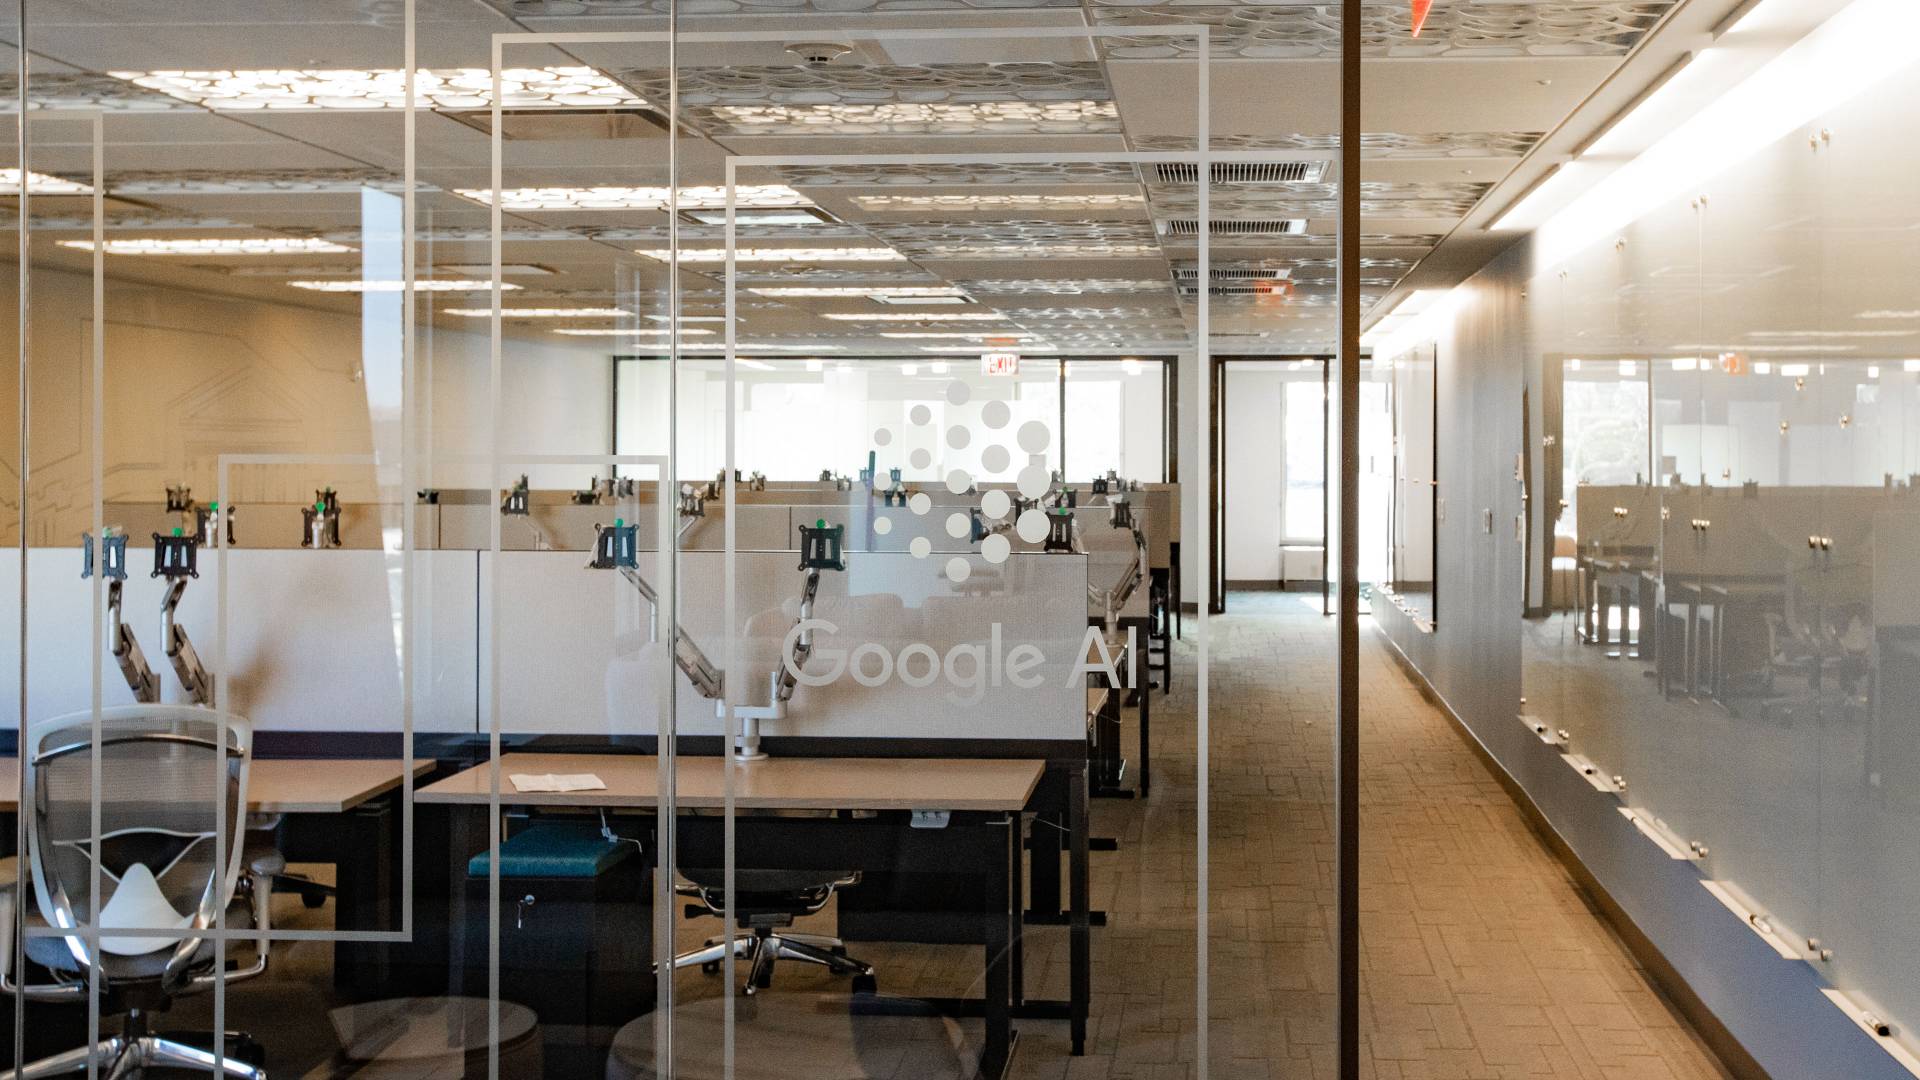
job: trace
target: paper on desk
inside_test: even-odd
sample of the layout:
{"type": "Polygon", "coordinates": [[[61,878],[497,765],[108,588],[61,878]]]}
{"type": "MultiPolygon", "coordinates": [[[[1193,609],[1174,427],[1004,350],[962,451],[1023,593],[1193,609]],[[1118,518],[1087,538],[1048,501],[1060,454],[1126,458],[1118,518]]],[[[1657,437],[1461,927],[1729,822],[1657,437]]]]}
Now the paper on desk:
{"type": "Polygon", "coordinates": [[[595,774],[511,774],[509,778],[518,792],[546,792],[565,793],[595,790],[605,790],[606,785],[595,774]]]}

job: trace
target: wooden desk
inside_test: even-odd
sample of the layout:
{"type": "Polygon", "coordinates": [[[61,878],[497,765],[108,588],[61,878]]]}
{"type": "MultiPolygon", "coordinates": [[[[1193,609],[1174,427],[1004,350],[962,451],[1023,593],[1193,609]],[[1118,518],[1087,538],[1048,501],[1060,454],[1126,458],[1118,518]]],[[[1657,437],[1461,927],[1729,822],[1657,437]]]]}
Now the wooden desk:
{"type": "MultiPolygon", "coordinates": [[[[772,757],[736,767],[735,807],[742,809],[1018,811],[1027,805],[1045,767],[1040,760],[823,758],[772,757]]],[[[658,758],[651,756],[508,753],[500,761],[500,802],[513,806],[653,808],[659,804],[658,758]],[[605,790],[564,793],[518,792],[508,778],[514,773],[593,773],[607,785],[605,790]]],[[[724,764],[720,758],[681,756],[677,768],[676,805],[689,810],[724,807],[724,764]]],[[[482,804],[489,802],[490,768],[481,764],[416,791],[417,803],[482,804]]]]}
{"type": "MultiPolygon", "coordinates": [[[[404,774],[402,759],[256,759],[251,762],[248,781],[248,810],[265,814],[342,814],[402,786],[404,774]]],[[[0,758],[0,814],[17,812],[20,780],[19,758],[0,758]]],[[[431,771],[435,764],[431,759],[414,761],[414,775],[418,777],[431,771]]]]}
{"type": "MultiPolygon", "coordinates": [[[[735,772],[735,806],[742,810],[943,810],[972,813],[970,827],[957,816],[947,829],[907,829],[922,844],[948,836],[975,860],[981,853],[978,829],[986,826],[1004,835],[1002,852],[973,867],[986,885],[987,905],[980,923],[985,955],[984,999],[971,1002],[982,1009],[987,1027],[980,1072],[990,1080],[1001,1078],[1009,1060],[1020,970],[1022,812],[1032,801],[1047,765],[1041,760],[820,758],[774,757],[740,765],[735,772]]],[[[498,801],[503,806],[658,808],[660,801],[659,758],[647,755],[510,753],[500,756],[498,801]],[[517,792],[508,778],[512,773],[592,773],[606,785],[605,790],[567,793],[517,792]]],[[[724,764],[721,758],[681,756],[676,767],[677,809],[712,809],[724,806],[724,764]]],[[[1076,1053],[1083,1052],[1089,991],[1085,882],[1076,877],[1072,949],[1075,967],[1072,1000],[1068,1007],[1076,1053]]],[[[416,791],[416,801],[484,809],[491,804],[492,766],[482,763],[416,791]]],[[[1084,851],[1076,850],[1077,872],[1084,874],[1084,851]]],[[[455,850],[452,857],[464,864],[468,852],[455,850]]]]}

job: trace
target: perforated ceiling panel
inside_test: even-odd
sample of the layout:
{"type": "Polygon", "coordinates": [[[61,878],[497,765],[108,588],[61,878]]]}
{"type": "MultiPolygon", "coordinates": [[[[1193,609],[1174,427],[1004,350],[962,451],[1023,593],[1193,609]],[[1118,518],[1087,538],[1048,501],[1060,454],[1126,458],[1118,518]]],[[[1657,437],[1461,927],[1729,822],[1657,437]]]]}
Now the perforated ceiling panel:
{"type": "MultiPolygon", "coordinates": [[[[1432,133],[1366,132],[1361,135],[1363,157],[1382,159],[1416,159],[1462,157],[1521,157],[1534,147],[1544,133],[1532,131],[1432,133]]],[[[1340,142],[1334,134],[1303,134],[1273,136],[1210,134],[1210,150],[1336,151],[1340,142]]],[[[1193,150],[1197,144],[1192,136],[1164,135],[1133,136],[1134,148],[1144,151],[1173,152],[1193,150]]]]}

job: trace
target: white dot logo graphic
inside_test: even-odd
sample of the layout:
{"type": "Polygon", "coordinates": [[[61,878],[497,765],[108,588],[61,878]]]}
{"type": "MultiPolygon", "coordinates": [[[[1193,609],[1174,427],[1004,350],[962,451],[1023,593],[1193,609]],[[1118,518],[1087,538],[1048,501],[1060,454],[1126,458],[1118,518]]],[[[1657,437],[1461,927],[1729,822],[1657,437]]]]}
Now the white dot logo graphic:
{"type": "Polygon", "coordinates": [[[915,558],[926,559],[931,552],[932,545],[928,537],[919,536],[912,539],[908,548],[915,558]]]}
{"type": "Polygon", "coordinates": [[[967,514],[959,513],[954,513],[949,515],[946,521],[946,530],[949,536],[957,539],[968,536],[971,531],[971,520],[967,514]]]}
{"type": "Polygon", "coordinates": [[[969,473],[963,469],[956,469],[949,472],[945,482],[948,491],[953,494],[964,494],[972,484],[972,479],[969,473]]]}
{"type": "Polygon", "coordinates": [[[954,380],[947,385],[944,396],[950,405],[958,406],[966,404],[971,395],[970,389],[964,381],[954,380]]]}
{"type": "Polygon", "coordinates": [[[873,523],[873,531],[879,535],[887,535],[892,531],[893,525],[892,519],[887,516],[877,516],[873,523]]]}
{"type": "Polygon", "coordinates": [[[945,568],[946,576],[955,584],[961,583],[967,580],[971,573],[971,567],[967,559],[956,556],[948,561],[945,568]]]}
{"type": "Polygon", "coordinates": [[[987,472],[996,474],[1005,472],[1011,464],[1009,451],[1005,447],[998,445],[990,445],[983,449],[981,456],[981,465],[987,472]]]}
{"type": "Polygon", "coordinates": [[[980,506],[982,513],[989,518],[997,520],[1003,518],[1011,508],[1010,498],[1004,490],[992,489],[982,495],[980,506]]]}
{"type": "Polygon", "coordinates": [[[1036,507],[1022,512],[1017,520],[1016,531],[1019,537],[1027,543],[1039,543],[1048,535],[1048,526],[1044,513],[1036,507]]]}
{"type": "Polygon", "coordinates": [[[1044,464],[1032,464],[1022,469],[1016,478],[1016,487],[1023,496],[1029,499],[1037,499],[1045,495],[1052,478],[1044,464]]]}
{"type": "Polygon", "coordinates": [[[1033,420],[1022,424],[1017,433],[1017,443],[1026,453],[1039,454],[1046,452],[1050,444],[1051,434],[1045,423],[1037,420],[1033,420]]]}
{"type": "Polygon", "coordinates": [[[1011,545],[1007,537],[1003,534],[992,534],[982,540],[981,545],[981,554],[987,562],[997,565],[1005,562],[1010,555],[1011,545]]]}
{"type": "Polygon", "coordinates": [[[910,411],[909,416],[912,423],[917,426],[925,426],[931,423],[932,417],[931,410],[925,404],[916,404],[910,411]]]}
{"type": "Polygon", "coordinates": [[[876,446],[883,447],[889,446],[893,438],[891,430],[883,427],[876,430],[873,437],[876,446]]]}
{"type": "Polygon", "coordinates": [[[932,463],[932,456],[930,451],[924,448],[919,448],[912,451],[909,457],[910,464],[915,468],[924,470],[930,467],[932,463]]]}
{"type": "Polygon", "coordinates": [[[959,425],[954,425],[947,430],[946,441],[949,447],[955,450],[964,450],[971,442],[971,433],[966,427],[959,425]]]}
{"type": "Polygon", "coordinates": [[[1001,400],[992,400],[987,402],[982,406],[981,415],[982,423],[988,428],[994,430],[1001,430],[1011,421],[1011,410],[1007,403],[1001,400]]]}
{"type": "Polygon", "coordinates": [[[909,499],[909,508],[915,515],[924,515],[928,513],[932,504],[930,496],[923,492],[916,492],[909,499]]]}

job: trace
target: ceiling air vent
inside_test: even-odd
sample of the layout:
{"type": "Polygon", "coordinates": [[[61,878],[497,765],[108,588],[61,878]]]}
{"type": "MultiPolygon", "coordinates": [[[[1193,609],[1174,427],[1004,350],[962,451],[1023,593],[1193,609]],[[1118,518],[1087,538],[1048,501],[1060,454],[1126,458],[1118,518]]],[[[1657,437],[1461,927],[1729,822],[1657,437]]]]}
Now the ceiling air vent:
{"type": "MultiPolygon", "coordinates": [[[[1276,161],[1272,162],[1214,162],[1211,169],[1211,183],[1217,185],[1251,185],[1314,182],[1321,182],[1327,171],[1328,163],[1324,161],[1276,161]]],[[[1198,180],[1198,163],[1180,162],[1162,162],[1154,165],[1154,182],[1169,185],[1195,185],[1198,180]]]]}
{"type": "MultiPolygon", "coordinates": [[[[1306,219],[1210,219],[1208,235],[1300,235],[1306,232],[1306,219]]],[[[1164,219],[1156,222],[1159,233],[1166,236],[1198,236],[1198,219],[1164,219]]]]}
{"type": "MultiPolygon", "coordinates": [[[[1285,266],[1224,267],[1211,267],[1211,278],[1216,281],[1254,281],[1287,278],[1291,276],[1292,268],[1285,266]]],[[[1184,282],[1190,282],[1198,278],[1198,268],[1190,263],[1174,267],[1174,277],[1184,282]]]]}

